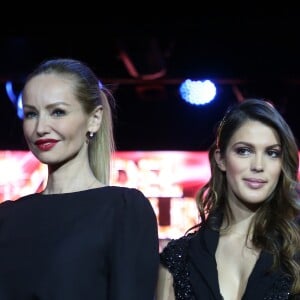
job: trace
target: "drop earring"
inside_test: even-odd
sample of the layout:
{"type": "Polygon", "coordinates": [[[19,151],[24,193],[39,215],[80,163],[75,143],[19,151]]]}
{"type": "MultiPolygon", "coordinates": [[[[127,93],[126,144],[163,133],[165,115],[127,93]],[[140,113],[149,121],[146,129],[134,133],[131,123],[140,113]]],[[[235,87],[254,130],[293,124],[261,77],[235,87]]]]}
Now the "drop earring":
{"type": "Polygon", "coordinates": [[[87,141],[88,143],[92,140],[94,136],[94,132],[89,132],[91,131],[87,132],[86,137],[87,135],[87,141]]]}

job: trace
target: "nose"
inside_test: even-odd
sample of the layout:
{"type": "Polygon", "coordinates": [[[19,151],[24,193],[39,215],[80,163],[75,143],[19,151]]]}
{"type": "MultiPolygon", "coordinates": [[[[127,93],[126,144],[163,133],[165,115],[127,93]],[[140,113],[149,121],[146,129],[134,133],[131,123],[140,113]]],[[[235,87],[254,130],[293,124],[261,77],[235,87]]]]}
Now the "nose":
{"type": "Polygon", "coordinates": [[[39,136],[42,136],[50,132],[49,119],[46,115],[40,114],[38,118],[37,117],[36,131],[39,136]]]}
{"type": "Polygon", "coordinates": [[[263,161],[263,155],[258,153],[254,155],[251,163],[251,170],[255,172],[262,172],[264,170],[263,161]]]}

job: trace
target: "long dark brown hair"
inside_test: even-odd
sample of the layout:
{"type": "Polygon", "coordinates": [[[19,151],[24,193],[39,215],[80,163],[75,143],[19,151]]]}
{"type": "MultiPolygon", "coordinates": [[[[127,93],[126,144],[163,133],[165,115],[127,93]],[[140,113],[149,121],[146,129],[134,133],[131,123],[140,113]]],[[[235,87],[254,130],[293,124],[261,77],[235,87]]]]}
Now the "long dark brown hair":
{"type": "Polygon", "coordinates": [[[230,140],[233,135],[246,121],[253,120],[258,121],[274,129],[279,136],[282,149],[282,168],[279,180],[276,188],[268,200],[264,202],[257,212],[253,224],[253,234],[252,241],[255,247],[266,251],[273,254],[274,259],[273,264],[273,269],[282,266],[293,279],[293,292],[300,293],[300,267],[299,263],[300,241],[299,223],[300,205],[299,199],[298,180],[299,159],[297,142],[289,126],[282,116],[272,103],[268,101],[259,99],[248,99],[229,108],[217,129],[215,141],[209,150],[209,157],[211,172],[211,178],[198,192],[196,196],[196,201],[199,212],[200,222],[199,226],[205,223],[213,229],[218,229],[218,220],[214,216],[218,211],[222,213],[226,223],[230,225],[230,210],[227,204],[227,182],[225,173],[220,170],[216,163],[214,156],[215,150],[218,149],[223,157],[230,140]]]}

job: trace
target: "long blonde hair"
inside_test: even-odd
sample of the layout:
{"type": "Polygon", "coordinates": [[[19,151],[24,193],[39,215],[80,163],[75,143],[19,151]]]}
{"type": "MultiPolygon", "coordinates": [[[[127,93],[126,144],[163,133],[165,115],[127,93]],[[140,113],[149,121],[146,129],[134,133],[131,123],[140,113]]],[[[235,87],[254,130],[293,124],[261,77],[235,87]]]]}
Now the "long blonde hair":
{"type": "Polygon", "coordinates": [[[105,184],[109,184],[111,164],[111,157],[115,149],[115,144],[113,134],[113,129],[112,110],[115,106],[115,101],[111,92],[101,84],[94,72],[84,63],[75,59],[65,58],[59,58],[55,59],[51,59],[43,62],[28,76],[27,81],[36,76],[44,73],[48,74],[52,73],[67,76],[73,82],[74,94],[76,98],[82,106],[84,110],[87,114],[91,113],[97,106],[101,105],[103,110],[101,126],[89,144],[89,160],[92,171],[98,180],[105,184]]]}

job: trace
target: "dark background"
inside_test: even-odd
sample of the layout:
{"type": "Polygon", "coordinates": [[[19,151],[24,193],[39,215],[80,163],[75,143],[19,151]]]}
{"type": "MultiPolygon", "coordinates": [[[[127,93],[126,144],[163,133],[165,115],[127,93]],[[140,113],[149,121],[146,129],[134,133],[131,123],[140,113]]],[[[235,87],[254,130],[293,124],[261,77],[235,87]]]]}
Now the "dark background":
{"type": "Polygon", "coordinates": [[[115,133],[118,150],[207,150],[212,141],[215,125],[222,116],[228,106],[247,97],[260,97],[269,99],[277,106],[290,125],[298,140],[300,140],[299,112],[300,80],[300,56],[299,34],[300,24],[298,16],[274,17],[219,17],[179,18],[165,22],[157,20],[148,23],[106,22],[102,24],[85,24],[51,25],[47,24],[25,25],[3,29],[0,38],[0,150],[15,150],[26,149],[21,128],[21,122],[16,115],[15,108],[5,93],[5,80],[12,80],[16,92],[20,92],[25,77],[38,63],[45,59],[57,57],[73,57],[84,61],[93,69],[103,83],[112,89],[117,101],[115,113],[115,133]],[[210,78],[216,81],[218,90],[217,98],[207,107],[198,107],[183,102],[178,93],[179,82],[187,77],[193,79],[203,79],[210,78]],[[137,78],[131,75],[120,53],[126,53],[139,72],[137,78]],[[166,72],[163,76],[154,80],[144,79],[143,75],[156,69],[157,65],[166,72]]]}

